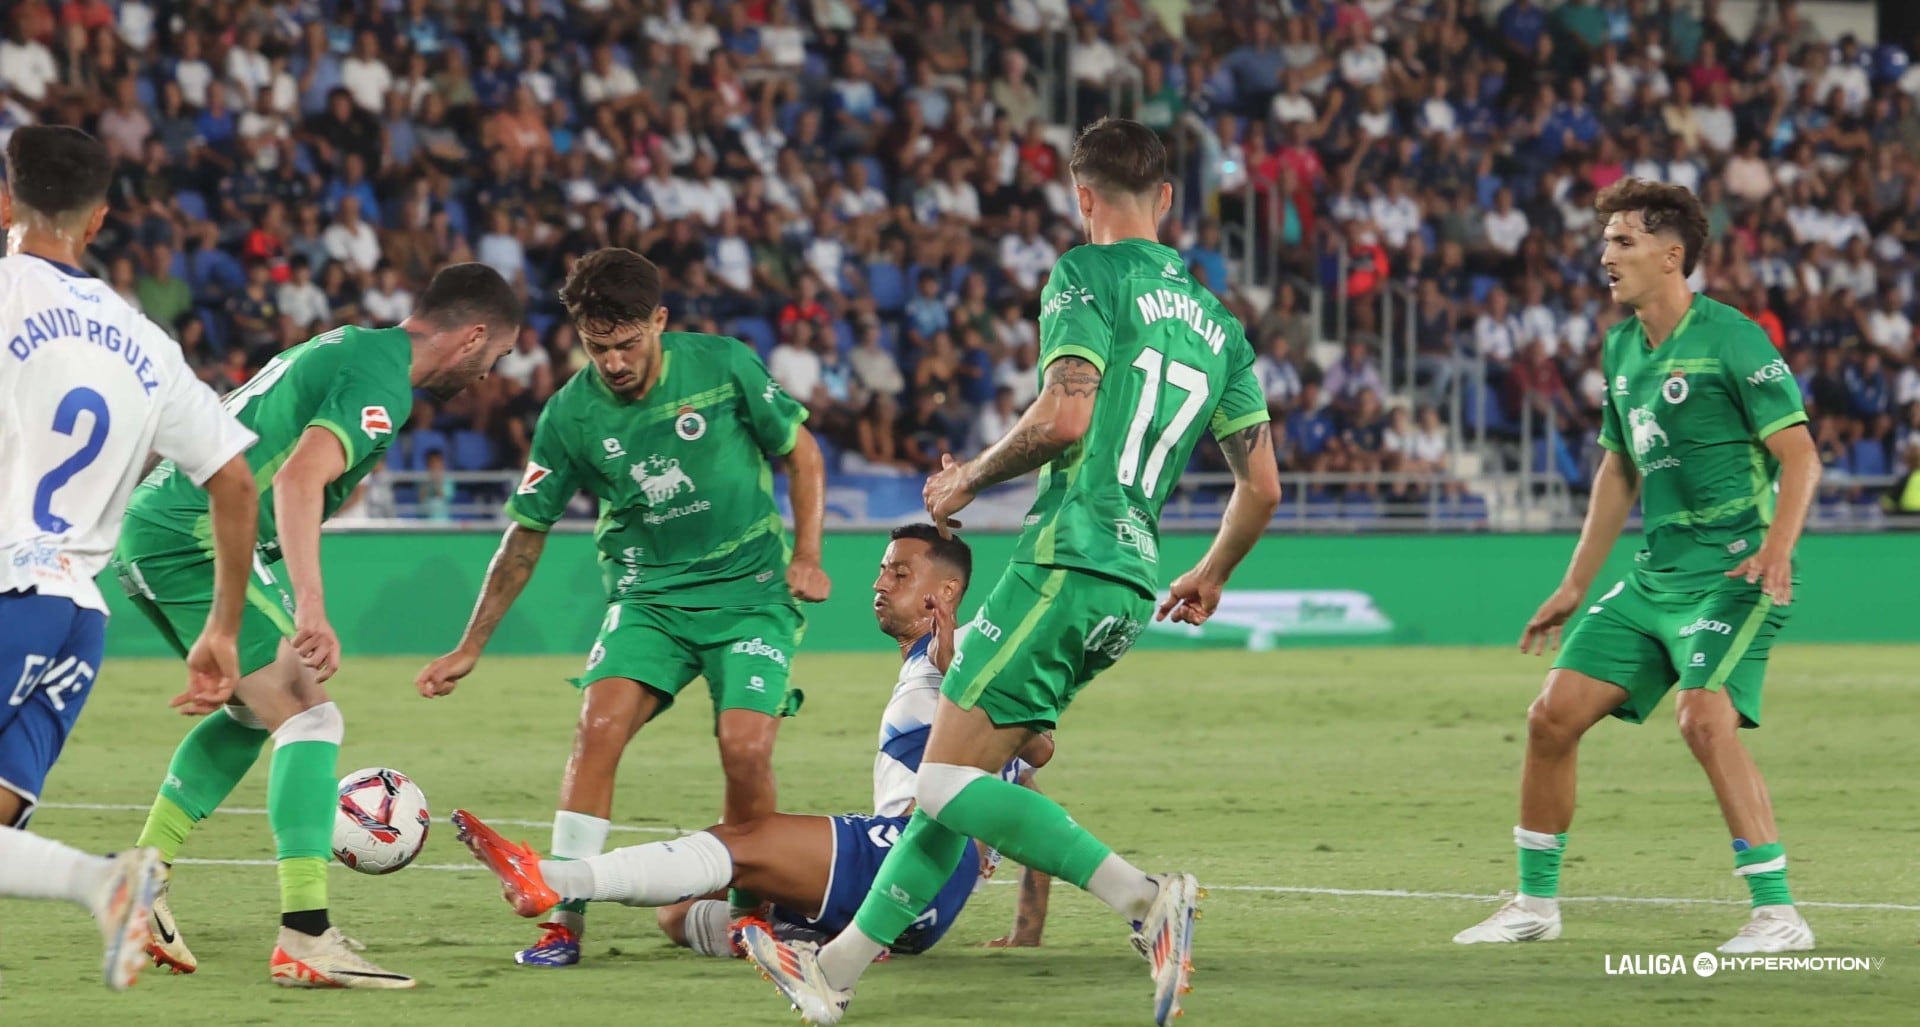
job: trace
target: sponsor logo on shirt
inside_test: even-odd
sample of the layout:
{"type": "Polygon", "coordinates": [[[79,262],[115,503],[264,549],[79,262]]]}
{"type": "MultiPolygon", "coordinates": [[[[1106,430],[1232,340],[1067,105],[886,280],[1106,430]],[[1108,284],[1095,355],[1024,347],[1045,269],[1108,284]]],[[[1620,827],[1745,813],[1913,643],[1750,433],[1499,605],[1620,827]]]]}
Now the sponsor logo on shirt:
{"type": "Polygon", "coordinates": [[[1711,632],[1725,636],[1733,634],[1731,626],[1725,622],[1704,618],[1700,618],[1691,624],[1679,630],[1678,637],[1685,638],[1703,631],[1711,632]]]}
{"type": "Polygon", "coordinates": [[[515,493],[519,495],[531,495],[536,494],[540,483],[553,472],[549,469],[529,460],[521,481],[515,493]]]}
{"type": "Polygon", "coordinates": [[[764,642],[762,637],[754,637],[734,644],[731,649],[732,654],[739,655],[763,657],[784,668],[788,666],[788,657],[783,651],[764,642]]]}
{"type": "Polygon", "coordinates": [[[1776,358],[1747,377],[1747,382],[1751,385],[1757,386],[1791,377],[1791,371],[1783,359],[1776,358]]]}
{"type": "Polygon", "coordinates": [[[707,420],[691,406],[681,406],[677,412],[674,427],[676,435],[686,441],[696,441],[705,434],[707,427],[707,420]]]}
{"type": "Polygon", "coordinates": [[[1644,407],[1639,407],[1629,411],[1629,423],[1633,448],[1636,455],[1644,457],[1657,444],[1663,447],[1670,445],[1669,439],[1651,409],[1644,407]]]}
{"type": "Polygon", "coordinates": [[[361,413],[361,429],[371,439],[380,435],[391,434],[393,430],[392,420],[384,406],[365,406],[361,413]]]}
{"type": "Polygon", "coordinates": [[[669,458],[656,454],[646,460],[632,465],[629,474],[640,487],[649,505],[656,505],[671,500],[683,492],[695,492],[697,486],[681,467],[678,458],[669,458]]]}
{"type": "Polygon", "coordinates": [[[1115,522],[1117,541],[1121,546],[1136,550],[1146,562],[1158,563],[1157,543],[1151,530],[1128,520],[1119,520],[1115,522]]]}
{"type": "Polygon", "coordinates": [[[1001,641],[1003,634],[1002,629],[987,619],[983,608],[978,611],[968,627],[972,630],[995,642],[1001,641]]]}
{"type": "Polygon", "coordinates": [[[1629,390],[1627,377],[1624,375],[1619,375],[1615,377],[1614,388],[1615,395],[1623,395],[1627,394],[1629,390]]]}
{"type": "Polygon", "coordinates": [[[602,443],[605,454],[604,459],[612,459],[626,456],[627,452],[621,442],[615,438],[609,437],[603,439],[602,443]]]}
{"type": "Polygon", "coordinates": [[[1727,550],[1730,555],[1738,555],[1746,551],[1750,547],[1746,539],[1740,539],[1728,544],[1727,550]]]}
{"type": "Polygon", "coordinates": [[[1076,299],[1083,304],[1091,304],[1096,301],[1092,291],[1082,286],[1071,286],[1056,294],[1044,304],[1039,319],[1044,320],[1056,315],[1071,306],[1076,299]]]}
{"type": "Polygon", "coordinates": [[[772,404],[776,395],[782,391],[782,388],[776,380],[769,379],[763,393],[763,401],[769,404],[772,404]]]}
{"type": "Polygon", "coordinates": [[[1173,262],[1169,261],[1163,267],[1161,271],[1162,277],[1168,280],[1179,282],[1186,282],[1186,277],[1180,267],[1173,262]]]}

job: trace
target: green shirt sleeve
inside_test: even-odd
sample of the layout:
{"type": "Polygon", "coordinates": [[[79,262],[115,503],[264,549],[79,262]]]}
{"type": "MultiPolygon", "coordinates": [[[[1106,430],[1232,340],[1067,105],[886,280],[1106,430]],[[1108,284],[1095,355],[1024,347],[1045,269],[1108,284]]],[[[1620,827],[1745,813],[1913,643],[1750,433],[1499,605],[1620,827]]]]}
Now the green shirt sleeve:
{"type": "Polygon", "coordinates": [[[1069,251],[1056,262],[1042,293],[1042,304],[1039,319],[1040,349],[1038,367],[1041,375],[1054,360],[1064,356],[1073,356],[1088,360],[1104,375],[1113,340],[1111,314],[1102,304],[1113,302],[1114,289],[1103,281],[1089,247],[1080,247],[1069,251]],[[1101,286],[1109,298],[1102,301],[1095,286],[1101,286]]]}
{"type": "Polygon", "coordinates": [[[506,515],[523,526],[540,531],[547,530],[564,515],[567,505],[580,488],[580,476],[566,442],[566,434],[556,411],[560,405],[558,395],[546,405],[536,425],[526,469],[506,507],[506,515]]]}
{"type": "Polygon", "coordinates": [[[345,453],[345,466],[350,470],[385,452],[410,414],[412,401],[411,383],[405,370],[375,362],[360,363],[341,361],[337,366],[331,386],[305,427],[329,429],[340,441],[345,453]]]}
{"type": "Polygon", "coordinates": [[[1622,390],[1615,388],[1610,356],[1614,350],[1611,333],[1602,343],[1601,368],[1606,383],[1601,412],[1601,425],[1598,441],[1603,448],[1618,453],[1626,451],[1615,395],[1622,390]]]}
{"type": "Polygon", "coordinates": [[[1763,440],[1777,431],[1808,420],[1798,382],[1784,360],[1757,326],[1744,326],[1728,349],[1725,365],[1729,388],[1743,416],[1746,427],[1756,439],[1763,440]]]}
{"type": "Polygon", "coordinates": [[[1251,348],[1243,337],[1229,351],[1236,364],[1227,381],[1225,391],[1211,418],[1210,429],[1216,439],[1222,440],[1253,425],[1268,422],[1270,418],[1266,399],[1254,370],[1254,360],[1251,348]]]}
{"type": "Polygon", "coordinates": [[[793,451],[799,426],[809,417],[807,409],[773,380],[755,350],[745,342],[737,342],[730,350],[734,378],[740,390],[740,399],[748,427],[763,453],[772,458],[782,457],[793,451]]]}

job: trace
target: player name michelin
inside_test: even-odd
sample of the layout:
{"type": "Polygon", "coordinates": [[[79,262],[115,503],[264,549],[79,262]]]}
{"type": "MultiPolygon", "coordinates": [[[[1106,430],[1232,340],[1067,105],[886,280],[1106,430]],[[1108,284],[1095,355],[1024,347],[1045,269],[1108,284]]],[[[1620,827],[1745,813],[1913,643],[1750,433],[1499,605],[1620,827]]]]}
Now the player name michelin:
{"type": "Polygon", "coordinates": [[[1849,956],[1733,956],[1703,952],[1690,957],[1678,954],[1608,954],[1603,957],[1605,973],[1609,975],[1646,976],[1688,976],[1710,977],[1721,972],[1757,971],[1762,972],[1873,972],[1883,968],[1885,957],[1849,956]]]}

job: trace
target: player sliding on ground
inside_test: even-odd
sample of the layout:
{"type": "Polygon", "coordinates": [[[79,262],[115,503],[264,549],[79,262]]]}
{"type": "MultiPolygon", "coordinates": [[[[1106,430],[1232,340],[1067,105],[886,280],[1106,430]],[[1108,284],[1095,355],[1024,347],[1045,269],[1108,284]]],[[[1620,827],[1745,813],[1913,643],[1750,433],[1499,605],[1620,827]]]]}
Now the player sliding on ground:
{"type": "MultiPolygon", "coordinates": [[[[912,525],[894,530],[874,586],[874,609],[880,628],[898,643],[904,663],[881,724],[874,770],[874,813],[826,817],[778,813],[737,824],[723,824],[671,841],[627,847],[576,861],[543,861],[525,845],[510,843],[466,810],[451,815],[462,841],[500,878],[506,898],[522,916],[537,916],[564,899],[620,902],[628,905],[660,907],[661,926],[674,941],[709,956],[735,956],[728,902],[703,897],[731,886],[746,889],[771,903],[771,927],[780,936],[834,937],[847,928],[889,849],[907,824],[919,768],[936,707],[942,670],[953,654],[954,613],[971,576],[971,551],[958,538],[942,538],[931,525],[912,525]]],[[[895,953],[915,954],[931,948],[952,926],[977,884],[994,869],[998,856],[975,842],[913,924],[890,948],[895,953]]],[[[1045,916],[1045,880],[1026,869],[1016,930],[1006,944],[1037,945],[1045,916]]],[[[1002,771],[1003,778],[1031,783],[1033,769],[1051,757],[1051,738],[1039,734],[1025,752],[1002,771]]]]}
{"type": "MultiPolygon", "coordinates": [[[[510,286],[486,264],[451,265],[434,276],[409,318],[396,327],[376,330],[347,326],[323,334],[278,355],[225,400],[226,408],[261,438],[247,456],[260,488],[257,546],[239,636],[239,683],[224,713],[209,717],[186,736],[173,757],[138,844],[157,847],[170,862],[196,824],[218,808],[255,762],[270,736],[274,743],[268,787],[269,819],[276,846],[282,925],[268,966],[272,980],[288,987],[408,988],[413,980],[373,965],[329,922],[326,879],[337,801],[336,759],[345,733],[342,716],[322,685],[339,667],[340,643],[328,620],[320,561],[320,528],[378,463],[411,413],[415,388],[447,399],[479,380],[511,346],[523,321],[521,307],[510,286]],[[272,565],[284,562],[284,585],[272,565]]],[[[188,634],[207,616],[213,573],[207,530],[207,497],[167,461],[136,489],[113,566],[132,601],[183,654],[188,634]]],[[[153,958],[178,973],[197,967],[163,894],[154,906],[153,958]]]]}
{"type": "Polygon", "coordinates": [[[67,900],[91,911],[103,932],[105,984],[116,991],[132,984],[146,963],[150,909],[164,876],[160,852],[144,847],[101,858],[24,831],[42,792],[43,784],[89,696],[103,656],[107,606],[93,579],[103,570],[150,449],[176,461],[209,501],[210,596],[187,656],[189,688],[172,703],[189,714],[218,709],[238,681],[236,646],[257,501],[252,476],[242,455],[254,436],[229,415],[186,363],[177,344],[105,283],[76,267],[107,215],[113,162],[100,142],[71,127],[31,126],[15,129],[7,143],[7,190],[0,194],[0,222],[6,225],[8,254],[0,263],[0,495],[0,668],[12,693],[0,709],[0,896],[67,900]]]}
{"type": "Polygon", "coordinates": [[[1157,226],[1172,204],[1164,149],[1158,135],[1135,121],[1104,119],[1081,133],[1069,164],[1090,243],[1063,254],[1049,276],[1040,316],[1042,393],[1005,437],[972,461],[946,463],[925,485],[926,508],[942,528],[982,490],[1040,468],[1039,491],[1012,562],[973,618],[950,667],[916,786],[916,810],[848,930],[825,946],[783,941],[755,925],[741,931],[749,954],[811,1023],[839,1022],[863,970],[913,923],[977,840],[1028,866],[1091,891],[1134,927],[1134,941],[1152,964],[1155,1022],[1171,1020],[1187,983],[1197,883],[1189,874],[1149,876],[1114,853],[1048,798],[1001,780],[996,772],[1042,732],[1052,729],[1080,689],[1129,651],[1152,610],[1159,580],[1157,517],[1204,429],[1218,437],[1236,481],[1221,530],[1199,565],[1177,579],[1157,615],[1196,625],[1211,616],[1230,573],[1256,543],[1279,502],[1278,474],[1252,353],[1240,326],[1212,294],[1189,277],[1177,252],[1157,242],[1157,226]]]}
{"type": "Polygon", "coordinates": [[[1607,452],[1596,475],[1585,526],[1563,581],[1524,628],[1521,650],[1540,653],[1579,608],[1639,498],[1647,543],[1628,575],[1587,606],[1530,710],[1518,826],[1519,895],[1483,922],[1454,936],[1460,944],[1552,940],[1562,932],[1557,896],[1562,857],[1574,810],[1577,743],[1607,715],[1641,724],[1677,682],[1677,726],[1710,781],[1733,840],[1735,870],[1752,892],[1752,915],[1720,952],[1771,953],[1812,949],[1815,937],[1792,903],[1785,859],[1763,778],[1737,732],[1760,724],[1762,687],[1770,649],[1784,622],[1795,582],[1792,557],[1822,470],[1795,378],[1761,329],[1738,311],[1691,291],[1686,282],[1706,242],[1707,217],[1699,201],[1683,187],[1627,179],[1601,192],[1596,205],[1605,225],[1602,261],[1614,300],[1636,311],[1606,338],[1602,364],[1610,387],[1599,441],[1607,452]]]}
{"type": "MultiPolygon", "coordinates": [[[[828,599],[830,583],[820,565],[825,466],[818,444],[802,425],[808,411],[774,383],[751,347],[729,337],[666,331],[659,270],[637,252],[615,248],[596,251],[578,260],[560,293],[595,370],[575,376],[548,401],[537,424],[524,477],[506,508],[511,519],[460,645],[422,670],[416,682],[423,696],[447,695],[474,668],[488,640],[535,570],[549,531],[582,488],[601,501],[595,533],[607,602],[598,638],[575,685],[584,693],[572,754],[564,772],[550,851],[555,858],[582,859],[601,853],[608,833],[616,771],[629,740],[698,676],[707,680],[725,784],[723,822],[741,825],[776,811],[772,755],[780,719],[797,711],[802,695],[789,689],[790,669],[804,623],[796,602],[828,599]],[[772,490],[772,461],[784,461],[790,476],[796,540],[790,550],[772,490]]],[[[544,937],[514,958],[525,966],[560,967],[579,963],[585,903],[569,900],[547,917],[544,937]]],[[[734,899],[743,912],[757,903],[743,893],[734,899]]]]}

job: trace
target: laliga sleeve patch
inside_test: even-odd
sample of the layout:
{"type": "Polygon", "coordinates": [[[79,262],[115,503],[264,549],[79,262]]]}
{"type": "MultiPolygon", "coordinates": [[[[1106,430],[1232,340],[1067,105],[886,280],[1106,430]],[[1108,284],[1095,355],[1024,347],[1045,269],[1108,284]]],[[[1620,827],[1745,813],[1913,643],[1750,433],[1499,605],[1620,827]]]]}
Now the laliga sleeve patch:
{"type": "Polygon", "coordinates": [[[393,433],[393,424],[385,406],[365,406],[361,414],[361,429],[371,439],[381,435],[393,433]]]}
{"type": "Polygon", "coordinates": [[[532,495],[537,493],[540,483],[553,472],[549,469],[529,460],[522,480],[517,489],[517,495],[532,495]]]}

